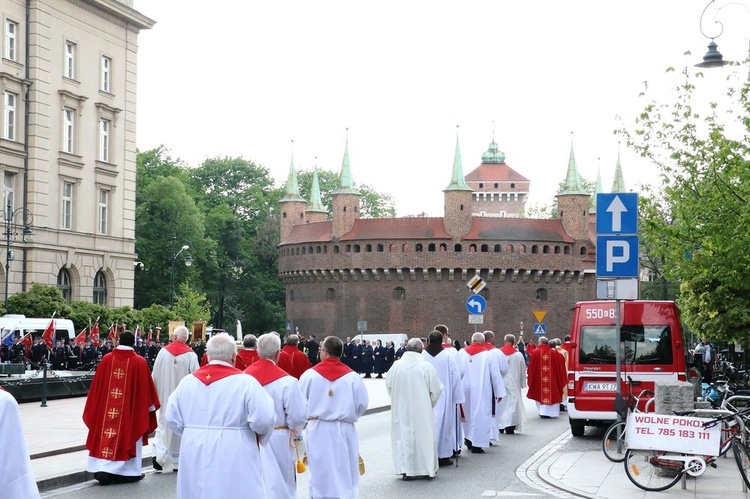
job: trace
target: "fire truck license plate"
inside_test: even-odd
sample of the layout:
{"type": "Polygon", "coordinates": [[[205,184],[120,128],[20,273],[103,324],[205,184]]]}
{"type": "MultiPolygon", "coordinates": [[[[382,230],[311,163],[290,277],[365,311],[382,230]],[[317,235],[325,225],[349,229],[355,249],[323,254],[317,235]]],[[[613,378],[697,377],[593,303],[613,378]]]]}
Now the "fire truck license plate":
{"type": "Polygon", "coordinates": [[[616,383],[612,382],[584,382],[584,390],[587,391],[601,392],[606,391],[610,391],[614,392],[616,389],[616,383]]]}

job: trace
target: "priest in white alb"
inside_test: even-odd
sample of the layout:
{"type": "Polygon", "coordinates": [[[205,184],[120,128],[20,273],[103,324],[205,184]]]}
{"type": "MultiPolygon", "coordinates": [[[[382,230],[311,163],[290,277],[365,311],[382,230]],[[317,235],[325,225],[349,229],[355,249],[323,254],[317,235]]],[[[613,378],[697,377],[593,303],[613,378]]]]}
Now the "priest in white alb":
{"type": "Polygon", "coordinates": [[[437,444],[435,428],[430,422],[434,420],[433,408],[441,395],[443,388],[436,369],[422,357],[423,343],[419,338],[412,338],[407,343],[406,352],[393,365],[386,375],[386,385],[391,401],[391,435],[393,456],[396,473],[402,476],[405,481],[418,477],[433,477],[437,474],[438,466],[437,444]]]}
{"type": "Polygon", "coordinates": [[[484,448],[490,447],[490,441],[497,438],[497,423],[492,413],[494,405],[506,394],[496,359],[486,350],[483,333],[477,332],[472,335],[472,343],[465,348],[459,351],[458,357],[465,366],[465,371],[463,379],[465,399],[464,410],[464,434],[467,447],[474,453],[484,453],[484,448]]]}
{"type": "Polygon", "coordinates": [[[180,451],[180,465],[177,477],[177,498],[215,499],[254,499],[267,497],[263,480],[260,447],[267,445],[275,425],[274,402],[257,380],[234,367],[236,348],[234,339],[226,333],[220,333],[211,337],[207,344],[208,364],[185,377],[170,397],[167,406],[166,421],[170,428],[182,437],[180,451]],[[252,469],[252,478],[244,478],[252,469]]]}
{"type": "Polygon", "coordinates": [[[328,336],[321,345],[320,362],[303,373],[300,379],[299,386],[308,403],[308,423],[305,433],[305,439],[310,473],[309,498],[357,498],[359,494],[359,448],[355,422],[366,413],[369,400],[367,390],[361,377],[340,361],[343,350],[343,342],[338,337],[328,336]]]}
{"type": "Polygon", "coordinates": [[[428,335],[428,343],[422,354],[423,358],[435,367],[443,387],[443,390],[433,410],[437,442],[438,460],[439,466],[447,466],[453,464],[452,458],[460,448],[459,405],[464,402],[464,392],[457,359],[457,351],[453,348],[443,348],[444,335],[436,329],[428,335]]]}
{"type": "Polygon", "coordinates": [[[16,499],[38,499],[40,496],[32,469],[27,446],[24,434],[18,405],[14,397],[0,387],[0,497],[4,497],[16,499]]]}
{"type": "Polygon", "coordinates": [[[514,434],[516,430],[520,430],[526,415],[522,394],[523,390],[526,386],[526,367],[524,355],[516,347],[516,340],[514,334],[507,334],[504,338],[504,345],[500,350],[506,358],[508,365],[508,371],[503,377],[507,393],[498,406],[498,425],[501,433],[514,434]]]}
{"type": "Polygon", "coordinates": [[[158,412],[158,424],[152,444],[154,455],[152,459],[152,465],[157,470],[173,471],[178,469],[180,444],[180,437],[169,429],[165,421],[166,409],[166,403],[183,378],[198,369],[199,363],[197,356],[187,344],[189,332],[185,326],[179,326],[174,329],[170,343],[159,350],[153,368],[152,377],[160,400],[165,404],[158,412]]]}
{"type": "Polygon", "coordinates": [[[259,336],[256,346],[259,359],[244,370],[245,374],[252,376],[259,382],[274,401],[276,417],[275,427],[268,445],[261,447],[262,474],[267,496],[274,499],[295,499],[297,495],[296,472],[297,440],[306,420],[307,403],[298,386],[298,380],[277,366],[281,348],[281,342],[278,334],[274,332],[259,336]]]}

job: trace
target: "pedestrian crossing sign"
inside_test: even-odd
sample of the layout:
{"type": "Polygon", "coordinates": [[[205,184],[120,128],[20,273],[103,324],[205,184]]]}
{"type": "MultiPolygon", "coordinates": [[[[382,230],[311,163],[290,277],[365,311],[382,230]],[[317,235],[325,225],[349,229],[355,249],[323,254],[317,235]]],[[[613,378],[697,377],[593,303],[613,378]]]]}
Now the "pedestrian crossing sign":
{"type": "Polygon", "coordinates": [[[539,323],[534,325],[534,335],[537,336],[544,336],[546,333],[546,324],[544,323],[539,323]]]}

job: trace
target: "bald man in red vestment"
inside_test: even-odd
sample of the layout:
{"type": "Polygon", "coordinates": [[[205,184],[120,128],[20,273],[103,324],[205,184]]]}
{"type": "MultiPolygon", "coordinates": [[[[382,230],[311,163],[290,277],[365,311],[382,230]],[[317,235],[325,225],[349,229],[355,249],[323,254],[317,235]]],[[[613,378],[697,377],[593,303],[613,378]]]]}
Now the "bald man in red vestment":
{"type": "Polygon", "coordinates": [[[136,354],[133,348],[136,339],[131,331],[125,331],[119,334],[119,345],[111,352],[103,357],[94,375],[84,408],[83,419],[89,430],[85,448],[89,451],[87,469],[102,485],[132,482],[142,479],[142,446],[148,443],[148,437],[157,427],[156,411],[160,406],[158,395],[145,359],[136,354]]]}

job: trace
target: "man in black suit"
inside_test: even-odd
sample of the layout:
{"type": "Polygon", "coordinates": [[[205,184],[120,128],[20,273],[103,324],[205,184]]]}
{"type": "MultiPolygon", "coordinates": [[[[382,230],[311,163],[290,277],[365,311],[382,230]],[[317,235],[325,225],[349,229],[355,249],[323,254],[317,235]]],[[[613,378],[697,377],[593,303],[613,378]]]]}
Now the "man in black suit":
{"type": "Polygon", "coordinates": [[[307,356],[312,365],[316,365],[319,361],[319,345],[316,340],[315,335],[310,335],[308,340],[306,344],[307,356]]]}

